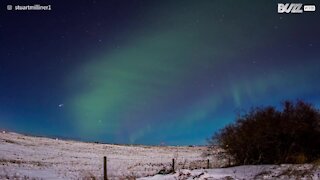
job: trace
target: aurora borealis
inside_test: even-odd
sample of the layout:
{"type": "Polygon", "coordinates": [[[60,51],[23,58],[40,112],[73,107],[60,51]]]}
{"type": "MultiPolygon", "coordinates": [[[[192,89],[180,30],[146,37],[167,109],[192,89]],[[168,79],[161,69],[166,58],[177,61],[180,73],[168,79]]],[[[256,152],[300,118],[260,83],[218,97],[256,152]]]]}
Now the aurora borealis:
{"type": "Polygon", "coordinates": [[[265,1],[254,2],[244,1],[239,2],[231,1],[146,1],[142,0],[128,1],[86,1],[75,3],[52,3],[52,12],[9,12],[5,10],[7,4],[1,1],[1,8],[5,13],[0,19],[1,46],[0,85],[0,128],[25,133],[47,136],[59,136],[85,140],[118,143],[161,144],[205,144],[207,138],[218,129],[234,120],[237,113],[253,106],[278,105],[284,99],[303,99],[320,107],[320,45],[320,17],[318,12],[311,12],[300,14],[277,14],[277,2],[265,1]]]}

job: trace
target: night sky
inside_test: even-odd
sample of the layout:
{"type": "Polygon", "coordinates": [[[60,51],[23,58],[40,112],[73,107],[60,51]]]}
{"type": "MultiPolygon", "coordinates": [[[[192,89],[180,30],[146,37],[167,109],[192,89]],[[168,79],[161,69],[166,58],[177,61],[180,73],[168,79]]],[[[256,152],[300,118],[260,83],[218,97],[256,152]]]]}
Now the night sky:
{"type": "Polygon", "coordinates": [[[277,14],[277,1],[222,1],[211,0],[149,1],[145,0],[83,1],[28,1],[7,1],[0,1],[0,129],[41,136],[73,138],[88,141],[96,141],[112,143],[164,144],[171,145],[205,144],[208,137],[227,124],[235,120],[237,114],[254,106],[279,105],[285,99],[303,99],[320,108],[320,17],[319,13],[320,5],[317,1],[301,2],[316,5],[318,11],[299,14],[277,14]],[[7,4],[18,5],[51,4],[52,11],[7,11],[7,4]]]}

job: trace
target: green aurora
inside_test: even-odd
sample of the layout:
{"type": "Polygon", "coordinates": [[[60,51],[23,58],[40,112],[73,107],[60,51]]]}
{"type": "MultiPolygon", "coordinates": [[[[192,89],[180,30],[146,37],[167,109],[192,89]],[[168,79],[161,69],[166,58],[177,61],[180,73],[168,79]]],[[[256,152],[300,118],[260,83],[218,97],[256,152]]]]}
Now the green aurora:
{"type": "MultiPolygon", "coordinates": [[[[275,31],[272,21],[278,21],[279,17],[275,16],[266,18],[264,12],[251,17],[250,13],[235,13],[242,9],[234,9],[232,14],[226,9],[223,14],[213,10],[219,9],[214,2],[197,4],[193,1],[182,6],[175,4],[152,9],[141,19],[135,20],[140,23],[136,29],[131,30],[126,33],[126,41],[114,48],[107,48],[89,58],[86,62],[77,68],[68,83],[80,88],[75,88],[75,96],[70,100],[71,110],[75,117],[79,134],[98,135],[104,134],[120,141],[128,141],[132,143],[142,142],[150,136],[158,137],[157,141],[166,141],[171,136],[183,142],[182,136],[194,136],[202,141],[206,140],[201,136],[214,129],[202,130],[207,124],[215,128],[231,121],[234,116],[234,110],[253,103],[268,102],[268,97],[271,93],[278,97],[269,102],[287,97],[294,97],[309,88],[310,84],[305,78],[299,79],[290,78],[300,73],[298,67],[294,64],[283,71],[277,67],[268,65],[268,61],[273,57],[268,52],[277,40],[270,31],[275,31]],[[285,96],[277,94],[288,85],[293,86],[297,84],[305,84],[304,88],[299,87],[285,96]],[[231,109],[223,110],[232,114],[221,113],[221,107],[230,104],[231,109]],[[142,24],[142,20],[150,22],[152,18],[152,23],[142,24]],[[256,52],[261,52],[261,60],[256,52]]],[[[318,67],[308,64],[304,71],[302,77],[317,73],[318,67]]],[[[290,23],[282,28],[291,28],[290,23]]]]}

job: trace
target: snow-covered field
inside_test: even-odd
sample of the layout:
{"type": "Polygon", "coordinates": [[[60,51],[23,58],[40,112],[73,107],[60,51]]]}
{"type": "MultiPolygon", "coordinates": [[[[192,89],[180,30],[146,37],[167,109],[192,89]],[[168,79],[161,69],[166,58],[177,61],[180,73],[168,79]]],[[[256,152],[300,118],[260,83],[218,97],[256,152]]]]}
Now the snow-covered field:
{"type": "Polygon", "coordinates": [[[227,168],[223,168],[194,170],[178,170],[175,174],[161,175],[156,175],[152,177],[140,178],[140,180],[191,180],[195,179],[208,180],[215,180],[219,179],[226,180],[242,180],[263,179],[272,180],[276,179],[303,180],[320,180],[320,171],[319,167],[310,164],[298,165],[286,165],[260,165],[240,166],[227,168]]]}
{"type": "MultiPolygon", "coordinates": [[[[173,157],[176,161],[175,169],[193,169],[206,167],[208,157],[203,157],[202,154],[206,147],[184,147],[162,146],[134,146],[88,143],[73,141],[69,141],[38,137],[27,136],[14,133],[1,132],[0,135],[0,179],[12,179],[16,178],[37,179],[80,179],[94,177],[97,179],[101,179],[103,175],[103,156],[107,156],[107,169],[109,179],[127,179],[131,177],[142,177],[155,175],[162,169],[170,169],[173,157]]],[[[217,149],[217,155],[210,156],[210,167],[221,167],[226,163],[226,159],[221,159],[217,149]]]]}
{"type": "Polygon", "coordinates": [[[108,175],[108,179],[131,179],[140,178],[143,180],[152,179],[150,180],[163,179],[169,180],[202,179],[307,179],[320,179],[320,171],[318,166],[308,164],[302,165],[279,165],[243,166],[224,168],[218,168],[225,165],[228,161],[224,156],[222,151],[218,149],[209,157],[204,157],[203,154],[205,147],[184,147],[162,146],[138,146],[118,145],[89,143],[28,136],[12,133],[2,132],[0,135],[0,179],[102,179],[103,173],[103,155],[108,157],[107,165],[108,175]],[[173,157],[176,162],[175,168],[177,173],[164,175],[159,175],[158,172],[163,169],[170,170],[173,157]],[[210,167],[216,169],[204,169],[207,165],[207,159],[210,159],[210,167]]]}

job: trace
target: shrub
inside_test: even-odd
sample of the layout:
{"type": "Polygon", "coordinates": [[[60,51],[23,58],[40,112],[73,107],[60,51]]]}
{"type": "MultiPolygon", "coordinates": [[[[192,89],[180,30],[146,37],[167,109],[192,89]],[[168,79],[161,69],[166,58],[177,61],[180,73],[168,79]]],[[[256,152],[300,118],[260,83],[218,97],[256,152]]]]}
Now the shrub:
{"type": "Polygon", "coordinates": [[[312,162],[320,157],[320,115],[319,110],[312,105],[301,101],[294,102],[288,101],[284,101],[282,110],[278,110],[274,107],[254,108],[246,114],[239,116],[235,122],[222,129],[213,135],[209,142],[209,148],[216,144],[225,149],[228,154],[232,156],[236,164],[269,164],[292,163],[301,163],[312,162]]]}

